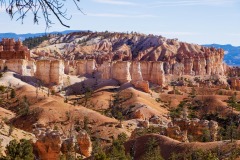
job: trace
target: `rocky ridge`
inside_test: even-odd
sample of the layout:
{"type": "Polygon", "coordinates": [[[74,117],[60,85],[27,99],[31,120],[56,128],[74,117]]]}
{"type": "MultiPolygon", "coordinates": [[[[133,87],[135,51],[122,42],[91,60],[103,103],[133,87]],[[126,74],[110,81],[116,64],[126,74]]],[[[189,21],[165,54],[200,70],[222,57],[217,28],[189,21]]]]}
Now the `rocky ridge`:
{"type": "Polygon", "coordinates": [[[176,39],[167,39],[161,36],[147,35],[134,33],[130,34],[122,33],[117,33],[101,32],[97,33],[89,32],[77,32],[62,36],[56,37],[42,43],[39,47],[32,50],[32,53],[46,58],[59,58],[72,61],[82,59],[95,59],[98,64],[102,64],[106,61],[154,61],[152,62],[161,61],[163,64],[163,69],[165,74],[183,75],[210,75],[215,74],[224,75],[226,70],[226,66],[223,62],[224,50],[221,49],[209,48],[198,45],[180,42],[176,39]]]}

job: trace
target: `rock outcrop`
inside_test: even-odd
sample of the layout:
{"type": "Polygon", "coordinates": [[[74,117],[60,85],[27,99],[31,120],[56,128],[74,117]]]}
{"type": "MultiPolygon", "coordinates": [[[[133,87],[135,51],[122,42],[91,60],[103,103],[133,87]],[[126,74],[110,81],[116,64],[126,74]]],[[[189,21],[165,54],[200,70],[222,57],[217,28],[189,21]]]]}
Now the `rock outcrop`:
{"type": "Polygon", "coordinates": [[[34,133],[37,139],[36,143],[34,145],[36,150],[38,154],[38,158],[42,159],[43,160],[52,160],[59,159],[62,152],[63,153],[73,153],[75,152],[80,154],[84,156],[84,157],[88,157],[91,155],[92,149],[92,143],[90,137],[87,133],[87,132],[83,130],[79,132],[74,132],[72,136],[73,137],[68,138],[63,134],[56,130],[47,129],[42,127],[43,128],[38,128],[39,124],[35,124],[34,127],[33,133],[34,133]]]}
{"type": "Polygon", "coordinates": [[[36,77],[42,81],[43,83],[47,84],[54,83],[58,85],[58,84],[62,84],[63,82],[64,68],[64,64],[62,60],[52,60],[54,61],[48,60],[41,60],[36,62],[37,69],[36,70],[36,77]]]}
{"type": "Polygon", "coordinates": [[[16,43],[14,39],[11,39],[3,38],[1,42],[0,43],[0,59],[10,60],[11,59],[21,59],[30,60],[30,52],[27,47],[22,45],[22,42],[18,40],[16,43]]]}
{"type": "Polygon", "coordinates": [[[112,78],[117,80],[121,83],[119,84],[123,84],[131,81],[131,77],[130,70],[131,62],[125,61],[115,61],[117,62],[113,62],[112,67],[112,78]]]}
{"type": "Polygon", "coordinates": [[[226,66],[227,74],[229,77],[239,77],[240,75],[240,68],[238,67],[232,67],[226,66]]]}
{"type": "Polygon", "coordinates": [[[232,77],[234,78],[230,78],[229,80],[231,88],[231,89],[236,90],[240,90],[240,79],[237,77],[232,77]]]}
{"type": "Polygon", "coordinates": [[[78,75],[82,76],[87,74],[92,75],[96,69],[96,64],[95,60],[78,60],[80,61],[76,61],[77,71],[77,75],[78,75]]]}
{"type": "MultiPolygon", "coordinates": [[[[193,140],[202,141],[203,139],[204,138],[208,138],[203,136],[207,136],[209,135],[204,135],[208,132],[209,132],[210,140],[212,141],[216,141],[217,137],[218,129],[218,123],[214,121],[211,120],[211,121],[195,119],[191,120],[187,119],[175,119],[173,123],[174,125],[168,128],[172,128],[172,129],[177,127],[176,132],[181,133],[183,139],[176,139],[185,142],[187,141],[188,137],[188,135],[190,135],[195,139],[193,140]]],[[[168,134],[168,136],[173,138],[177,136],[173,134],[168,134]]],[[[173,131],[172,133],[174,133],[173,131]]]]}
{"type": "MultiPolygon", "coordinates": [[[[226,70],[225,66],[223,62],[224,51],[221,49],[209,48],[198,45],[180,42],[176,39],[167,39],[161,36],[147,35],[139,34],[131,33],[133,34],[115,33],[91,33],[78,32],[80,33],[71,34],[71,36],[67,35],[65,37],[61,37],[58,44],[56,44],[56,48],[53,52],[62,52],[58,54],[65,56],[68,60],[87,59],[95,59],[97,64],[102,64],[106,61],[151,61],[155,62],[159,61],[163,63],[163,70],[165,74],[184,75],[211,75],[215,74],[224,75],[226,70]],[[71,53],[66,53],[62,51],[69,50],[69,47],[74,48],[71,53]],[[70,44],[64,47],[60,44],[68,42],[70,44]],[[79,42],[73,45],[75,41],[74,36],[77,40],[81,39],[81,41],[76,41],[79,42]]],[[[142,71],[143,80],[150,79],[149,75],[145,75],[142,71]]],[[[151,69],[151,64],[149,67],[145,66],[146,69],[151,69]]],[[[44,46],[41,46],[43,50],[44,50],[44,46]]]]}
{"type": "Polygon", "coordinates": [[[104,61],[103,64],[98,67],[98,72],[102,73],[101,74],[101,78],[105,80],[113,78],[112,77],[112,63],[108,61],[104,61]]]}
{"type": "Polygon", "coordinates": [[[37,151],[39,158],[43,160],[55,160],[60,158],[61,144],[62,144],[61,135],[59,132],[55,131],[49,131],[42,133],[41,133],[39,129],[39,131],[40,133],[36,134],[36,136],[38,139],[34,145],[37,151]]]}
{"type": "Polygon", "coordinates": [[[133,112],[131,118],[135,119],[139,119],[144,120],[145,119],[144,112],[143,114],[141,110],[136,110],[138,111],[133,112]]]}
{"type": "Polygon", "coordinates": [[[88,157],[91,156],[92,150],[92,143],[90,137],[86,131],[81,131],[81,133],[80,131],[76,137],[77,142],[78,146],[80,146],[79,148],[79,152],[80,154],[86,156],[84,157],[88,157]]]}
{"type": "MultiPolygon", "coordinates": [[[[46,42],[40,45],[38,49],[33,51],[36,57],[36,68],[34,63],[29,64],[29,56],[26,47],[22,46],[20,41],[15,43],[14,40],[4,39],[0,45],[0,53],[5,56],[0,56],[1,61],[0,63],[1,71],[7,63],[10,69],[23,75],[34,75],[46,84],[62,84],[63,80],[63,74],[77,75],[82,76],[95,76],[96,72],[103,79],[115,79],[121,84],[130,83],[136,88],[146,92],[150,92],[149,83],[158,84],[156,85],[165,86],[165,75],[174,75],[178,76],[187,75],[225,75],[226,71],[226,66],[223,62],[224,51],[221,49],[209,48],[198,45],[191,44],[180,42],[175,39],[169,39],[159,36],[136,34],[112,33],[101,33],[81,32],[59,37],[54,47],[46,42]],[[17,56],[6,56],[6,52],[16,52],[17,56]],[[25,59],[12,64],[13,58],[20,59],[25,59]],[[37,60],[40,59],[51,59],[63,59],[67,61],[57,60],[37,60]],[[45,54],[39,54],[43,52],[45,54]]],[[[49,42],[56,40],[57,36],[50,40],[49,42]]]]}
{"type": "Polygon", "coordinates": [[[11,59],[7,60],[0,60],[0,71],[3,71],[5,68],[11,71],[15,72],[24,76],[34,76],[35,74],[36,69],[35,64],[35,62],[34,61],[30,61],[23,59],[11,59]]]}
{"type": "Polygon", "coordinates": [[[165,79],[162,62],[145,62],[131,61],[133,62],[125,61],[116,61],[112,62],[105,62],[97,68],[99,73],[100,71],[102,79],[113,79],[117,80],[122,84],[129,82],[131,82],[134,86],[135,87],[142,90],[146,92],[149,92],[149,83],[147,82],[151,82],[160,85],[164,85],[165,79]]]}
{"type": "Polygon", "coordinates": [[[150,90],[148,81],[142,81],[144,80],[140,81],[131,81],[131,83],[135,88],[147,93],[150,93],[150,90]]]}
{"type": "MultiPolygon", "coordinates": [[[[162,121],[156,117],[153,117],[148,120],[139,120],[139,122],[140,126],[145,128],[137,128],[132,132],[131,137],[130,139],[134,139],[138,137],[139,133],[143,133],[147,130],[144,129],[150,126],[151,126],[160,134],[182,142],[198,141],[200,142],[204,141],[204,139],[207,141],[215,141],[217,140],[218,132],[219,127],[217,122],[211,120],[211,121],[195,119],[190,120],[188,119],[176,119],[172,122],[164,123],[160,122],[162,121]]],[[[140,115],[140,112],[136,112],[140,115]]],[[[141,118],[139,115],[139,119],[141,118]]]]}

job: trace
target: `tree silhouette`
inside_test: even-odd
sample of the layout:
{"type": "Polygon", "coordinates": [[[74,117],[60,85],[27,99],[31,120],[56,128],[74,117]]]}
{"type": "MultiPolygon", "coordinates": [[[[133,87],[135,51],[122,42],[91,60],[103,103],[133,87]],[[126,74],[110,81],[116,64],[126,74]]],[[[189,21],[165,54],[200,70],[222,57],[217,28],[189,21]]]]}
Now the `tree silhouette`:
{"type": "MultiPolygon", "coordinates": [[[[17,20],[21,20],[23,24],[23,22],[24,18],[29,14],[33,14],[33,21],[38,24],[40,16],[38,15],[42,14],[46,24],[46,28],[50,28],[53,23],[51,18],[56,17],[60,24],[64,26],[69,28],[70,26],[63,22],[65,20],[70,20],[71,18],[72,17],[67,14],[67,9],[65,8],[65,4],[70,2],[65,0],[8,0],[0,0],[0,7],[6,9],[6,11],[10,16],[12,19],[17,16],[17,20]]],[[[83,13],[79,6],[79,4],[80,0],[72,0],[71,2],[73,2],[79,11],[83,13]]]]}

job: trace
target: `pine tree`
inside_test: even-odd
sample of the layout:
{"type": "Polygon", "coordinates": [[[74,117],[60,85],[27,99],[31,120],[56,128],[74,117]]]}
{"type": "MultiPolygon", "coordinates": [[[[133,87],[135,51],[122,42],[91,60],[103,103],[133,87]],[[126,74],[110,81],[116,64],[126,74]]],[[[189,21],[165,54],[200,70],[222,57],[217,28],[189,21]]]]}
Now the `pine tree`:
{"type": "Polygon", "coordinates": [[[233,136],[234,138],[233,132],[234,134],[233,128],[234,130],[233,125],[234,127],[233,120],[233,112],[234,108],[238,107],[237,106],[236,95],[236,91],[232,96],[228,98],[228,102],[227,100],[228,106],[232,107],[231,108],[231,117],[230,126],[232,126],[228,129],[230,129],[230,137],[232,143],[233,141],[233,136]]]}
{"type": "Polygon", "coordinates": [[[21,107],[18,113],[23,116],[28,115],[30,110],[30,108],[29,110],[30,104],[27,98],[27,96],[25,96],[24,95],[23,100],[21,104],[21,107]]]}
{"type": "Polygon", "coordinates": [[[16,96],[16,93],[14,89],[11,89],[10,97],[13,98],[17,97],[16,96]]]}
{"type": "Polygon", "coordinates": [[[93,144],[93,152],[92,153],[94,157],[94,160],[108,160],[106,153],[104,152],[101,146],[101,143],[99,138],[97,136],[93,144]]]}
{"type": "Polygon", "coordinates": [[[33,148],[32,145],[30,141],[25,139],[21,139],[19,143],[15,140],[9,141],[11,142],[7,145],[6,150],[7,150],[6,152],[7,154],[6,159],[17,160],[21,160],[19,159],[26,160],[34,160],[33,148]]]}
{"type": "Polygon", "coordinates": [[[163,160],[163,157],[161,155],[160,148],[158,144],[156,139],[154,138],[150,138],[147,142],[146,146],[146,150],[145,153],[141,159],[144,160],[163,160]]]}
{"type": "Polygon", "coordinates": [[[112,160],[131,160],[131,157],[130,156],[125,154],[125,150],[124,145],[123,145],[126,140],[126,137],[124,133],[123,133],[119,135],[118,134],[118,139],[114,140],[113,140],[111,149],[109,155],[108,153],[108,158],[112,160]]]}
{"type": "Polygon", "coordinates": [[[209,129],[204,129],[203,132],[202,138],[202,142],[210,142],[211,140],[210,132],[209,129]]]}

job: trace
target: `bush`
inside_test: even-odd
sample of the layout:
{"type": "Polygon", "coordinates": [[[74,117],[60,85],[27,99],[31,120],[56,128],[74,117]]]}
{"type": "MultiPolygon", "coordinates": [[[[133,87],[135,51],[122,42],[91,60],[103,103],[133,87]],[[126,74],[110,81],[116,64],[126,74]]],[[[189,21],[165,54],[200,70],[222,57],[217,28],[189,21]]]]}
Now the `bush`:
{"type": "Polygon", "coordinates": [[[113,139],[112,146],[108,155],[109,160],[110,159],[114,159],[129,160],[132,158],[130,157],[129,156],[125,154],[125,149],[123,144],[126,139],[124,138],[125,136],[125,134],[120,134],[118,137],[118,139],[114,140],[113,139]]]}
{"type": "Polygon", "coordinates": [[[159,148],[158,143],[156,139],[154,138],[149,138],[149,140],[147,141],[145,153],[142,157],[141,159],[144,160],[163,160],[163,157],[161,156],[160,147],[159,148]]]}
{"type": "Polygon", "coordinates": [[[51,90],[51,95],[55,95],[55,91],[53,90],[51,90]]]}
{"type": "Polygon", "coordinates": [[[10,97],[13,98],[17,97],[16,96],[16,93],[14,89],[11,89],[10,97]]]}
{"type": "Polygon", "coordinates": [[[7,145],[6,150],[6,155],[8,155],[4,158],[8,159],[15,160],[21,160],[19,159],[26,160],[34,160],[33,148],[31,143],[30,141],[25,139],[21,139],[19,143],[15,140],[9,141],[11,142],[7,145]]]}
{"type": "Polygon", "coordinates": [[[5,92],[6,87],[5,87],[1,85],[0,88],[0,92],[3,92],[1,93],[5,92]]]}

